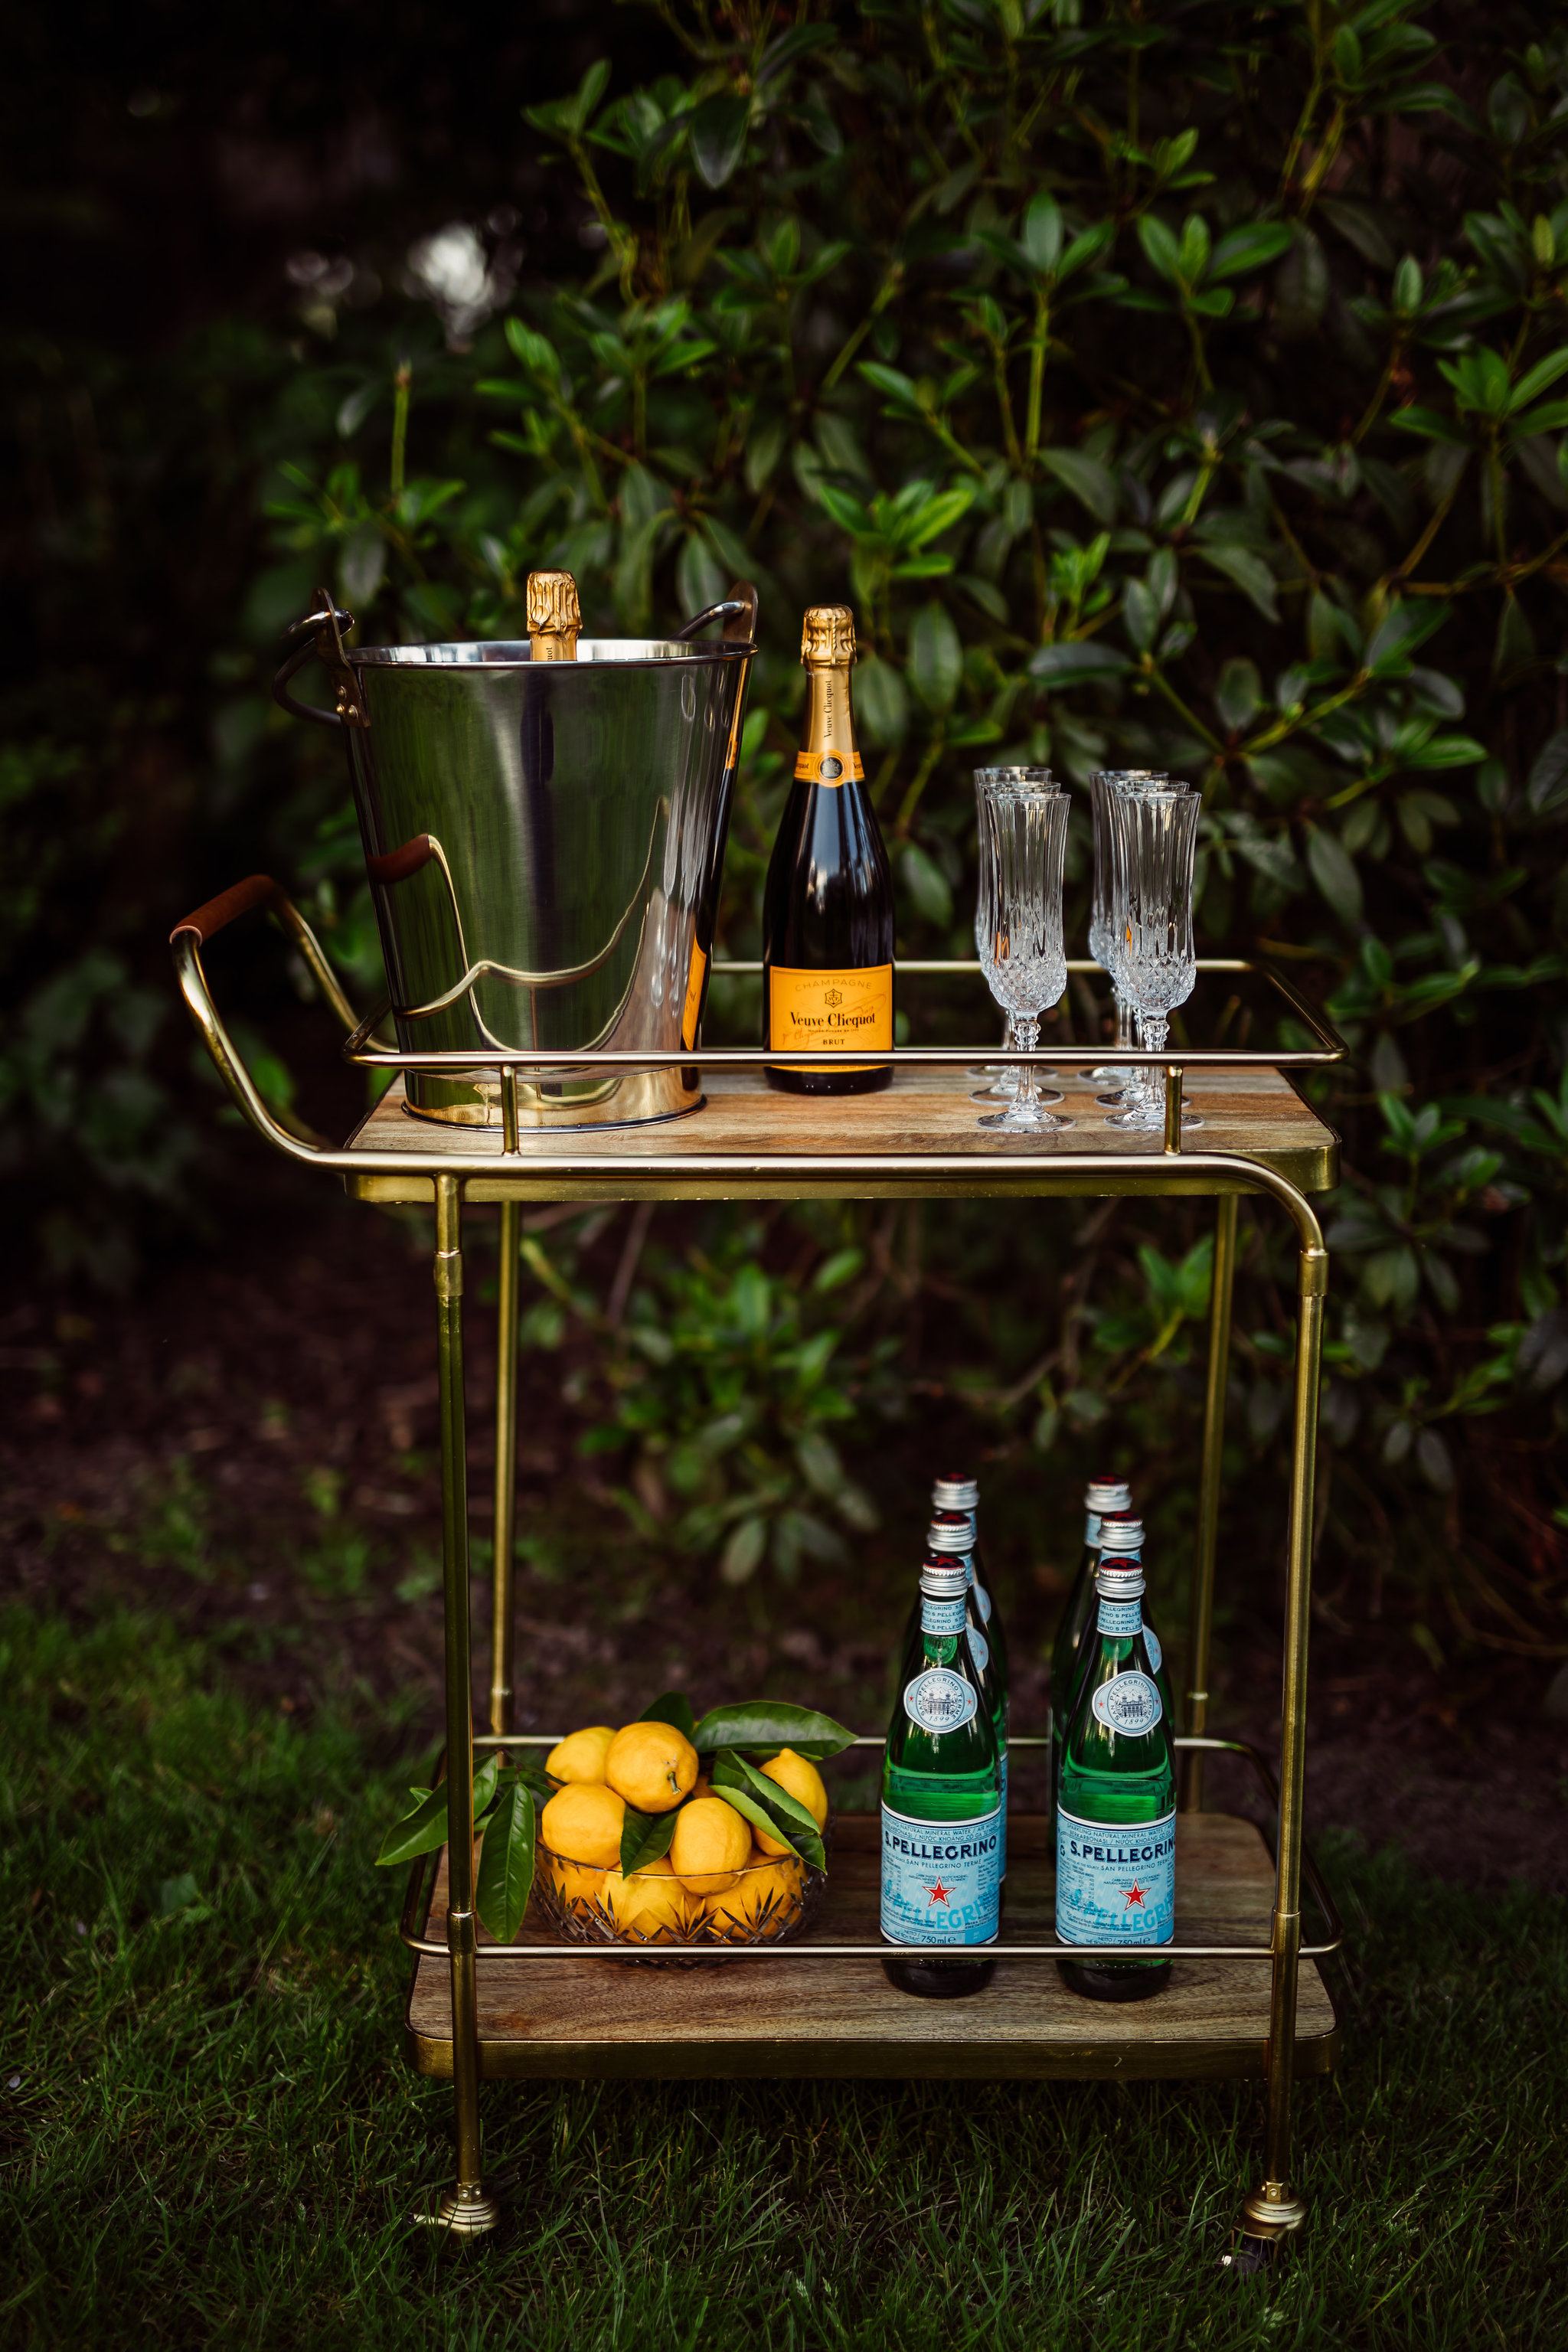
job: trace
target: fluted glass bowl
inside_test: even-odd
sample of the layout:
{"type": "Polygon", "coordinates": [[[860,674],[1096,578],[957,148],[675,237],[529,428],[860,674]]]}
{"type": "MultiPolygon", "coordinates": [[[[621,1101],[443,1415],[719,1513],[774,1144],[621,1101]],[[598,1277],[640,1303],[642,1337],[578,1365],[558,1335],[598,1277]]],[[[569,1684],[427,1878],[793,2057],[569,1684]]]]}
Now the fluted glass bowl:
{"type": "Polygon", "coordinates": [[[825,1882],[824,1874],[793,1857],[764,1861],[754,1859],[735,1872],[717,1874],[731,1883],[706,1893],[690,1892],[671,1872],[639,1873],[627,1879],[616,1871],[568,1860],[538,1843],[533,1896],[544,1919],[564,1939],[679,1966],[682,1958],[723,1945],[776,1943],[798,1934],[817,1906],[825,1882]]]}

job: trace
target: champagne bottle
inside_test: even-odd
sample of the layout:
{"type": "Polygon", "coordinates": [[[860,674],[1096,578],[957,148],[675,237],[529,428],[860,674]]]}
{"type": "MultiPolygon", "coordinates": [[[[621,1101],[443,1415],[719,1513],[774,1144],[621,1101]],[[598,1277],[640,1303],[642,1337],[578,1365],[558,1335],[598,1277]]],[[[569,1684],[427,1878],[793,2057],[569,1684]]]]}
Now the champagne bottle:
{"type": "Polygon", "coordinates": [[[994,1959],[961,1955],[995,1941],[999,1925],[1001,1796],[995,1734],[966,1636],[968,1575],[963,1560],[930,1555],[921,1570],[921,1622],[903,1655],[885,1750],[882,1788],[880,1927],[885,1940],[932,1947],[931,1958],[889,1956],[882,1964],[890,1980],[903,1990],[933,1999],[977,1992],[992,1978],[994,1959]]]}
{"type": "Polygon", "coordinates": [[[1126,1959],[1058,1962],[1068,1985],[1088,1997],[1111,2000],[1141,2000],[1164,1988],[1172,1964],[1148,1953],[1174,1937],[1175,1771],[1171,1723],[1151,1669],[1142,1622],[1142,1572],[1138,1564],[1107,1560],[1097,1572],[1096,1630],[1086,1639],[1078,1694],[1064,1741],[1057,1817],[1056,1930],[1062,1942],[1127,1948],[1126,1959]]]}
{"type": "MultiPolygon", "coordinates": [[[[864,783],[863,764],[855,743],[848,677],[855,652],[853,615],[846,606],[817,606],[805,615],[802,653],[809,687],[808,722],[769,866],[763,898],[764,1045],[798,1050],[821,1048],[837,1057],[856,1046],[889,1049],[893,1045],[893,906],[890,873],[879,827],[864,783]]],[[[891,1069],[835,1060],[766,1069],[768,1083],[780,1090],[810,1095],[864,1093],[887,1087],[891,1069]]]]}

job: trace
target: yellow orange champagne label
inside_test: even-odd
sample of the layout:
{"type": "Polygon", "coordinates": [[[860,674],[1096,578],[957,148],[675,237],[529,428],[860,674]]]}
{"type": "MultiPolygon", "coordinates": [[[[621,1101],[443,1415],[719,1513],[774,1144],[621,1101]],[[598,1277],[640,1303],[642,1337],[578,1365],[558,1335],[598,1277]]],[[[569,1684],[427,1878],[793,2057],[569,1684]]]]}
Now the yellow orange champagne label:
{"type": "MultiPolygon", "coordinates": [[[[799,1051],[822,1049],[840,1054],[856,1046],[886,1051],[893,1046],[893,966],[889,964],[837,971],[805,970],[772,966],[769,978],[769,1045],[775,1049],[799,1051]]],[[[838,1069],[847,1066],[835,1062],[819,1065],[794,1065],[798,1068],[838,1069]]]]}
{"type": "Polygon", "coordinates": [[[681,1040],[683,1046],[689,1049],[695,1045],[708,960],[704,951],[694,942],[692,946],[688,982],[681,1019],[681,1040]]]}
{"type": "Polygon", "coordinates": [[[794,772],[796,779],[818,782],[832,787],[840,785],[847,773],[857,781],[864,781],[864,766],[861,755],[857,751],[847,754],[830,750],[823,751],[804,749],[797,753],[794,772]]]}

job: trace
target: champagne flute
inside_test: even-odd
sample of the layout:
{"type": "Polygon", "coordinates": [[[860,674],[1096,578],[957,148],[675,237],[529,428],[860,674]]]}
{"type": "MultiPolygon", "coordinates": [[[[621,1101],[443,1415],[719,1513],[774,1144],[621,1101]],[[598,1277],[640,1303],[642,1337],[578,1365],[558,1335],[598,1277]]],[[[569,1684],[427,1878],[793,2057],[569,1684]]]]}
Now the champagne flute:
{"type": "MultiPolygon", "coordinates": [[[[1069,803],[1067,793],[1008,781],[977,779],[980,849],[980,912],[976,940],[992,995],[1010,1017],[1010,1034],[1020,1051],[1035,1049],[1042,1013],[1058,1002],[1067,985],[1062,924],[1062,882],[1069,803]]],[[[1020,1066],[1017,1088],[1008,1108],[981,1118],[981,1127],[1014,1133],[1064,1129],[1073,1123],[1045,1107],[1035,1066],[1020,1066]]]]}
{"type": "MultiPolygon", "coordinates": [[[[1009,784],[1042,790],[1057,790],[1051,769],[1043,766],[1012,765],[980,768],[973,772],[977,793],[983,786],[1009,784]]],[[[967,1074],[971,1078],[989,1081],[972,1093],[971,1099],[978,1103],[1005,1104],[1015,1098],[1021,1073],[1014,1065],[973,1066],[967,1074]]],[[[984,961],[981,901],[977,895],[974,932],[977,956],[984,961]]],[[[1013,1015],[1005,1014],[1004,1049],[1016,1048],[1013,1015]]],[[[1041,1087],[1039,1100],[1054,1105],[1065,1099],[1058,1087],[1041,1087]]],[[[1037,1079],[1052,1080],[1058,1076],[1055,1070],[1037,1070],[1037,1079]]]]}

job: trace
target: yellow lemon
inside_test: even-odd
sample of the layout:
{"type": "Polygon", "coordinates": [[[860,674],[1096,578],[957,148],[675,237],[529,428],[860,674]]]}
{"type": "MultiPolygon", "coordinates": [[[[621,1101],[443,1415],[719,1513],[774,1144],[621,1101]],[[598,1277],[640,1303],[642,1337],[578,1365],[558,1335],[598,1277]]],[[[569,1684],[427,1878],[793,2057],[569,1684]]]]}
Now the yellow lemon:
{"type": "Polygon", "coordinates": [[[616,1870],[605,1874],[602,1897],[618,1932],[647,1942],[666,1936],[683,1937],[689,1924],[690,1902],[668,1857],[661,1857],[626,1877],[616,1870]]]}
{"type": "Polygon", "coordinates": [[[698,1777],[699,1759],[694,1746],[675,1727],[656,1722],[639,1722],[624,1727],[615,1736],[605,1755],[604,1777],[610,1788],[637,1811],[655,1814],[670,1810],[686,1799],[698,1777]]]}
{"type": "Polygon", "coordinates": [[[605,1778],[605,1757],[616,1734],[613,1727],[596,1726],[577,1730],[559,1742],[549,1753],[544,1767],[549,1777],[560,1784],[602,1784],[605,1778]]]}
{"type": "Polygon", "coordinates": [[[760,1842],[752,1853],[752,1865],[742,1870],[730,1890],[708,1896],[701,1906],[710,1930],[727,1940],[747,1940],[760,1930],[771,1935],[780,1934],[796,1919],[804,1889],[805,1869],[796,1857],[769,1864],[761,1853],[760,1842]]]}
{"type": "MultiPolygon", "coordinates": [[[[813,1763],[787,1747],[761,1767],[761,1770],[810,1812],[819,1831],[825,1826],[829,1810],[827,1792],[820,1774],[813,1763]]],[[[758,1843],[764,1855],[782,1856],[791,1851],[784,1843],[758,1832],[758,1843]]]]}
{"type": "Polygon", "coordinates": [[[552,1854],[546,1856],[546,1864],[551,1886],[558,1903],[565,1912],[580,1916],[602,1910],[604,1888],[609,1874],[604,1870],[588,1867],[574,1862],[563,1860],[552,1854]]]}
{"type": "Polygon", "coordinates": [[[599,1784],[568,1784],[549,1800],[540,1818],[539,1833],[546,1848],[569,1861],[607,1868],[617,1868],[626,1807],[624,1800],[615,1790],[599,1784]]]}
{"type": "Polygon", "coordinates": [[[710,1796],[684,1804],[676,1822],[669,1861],[682,1884],[691,1894],[706,1895],[721,1893],[732,1885],[750,1855],[751,1833],[746,1821],[721,1798],[710,1796]]]}

